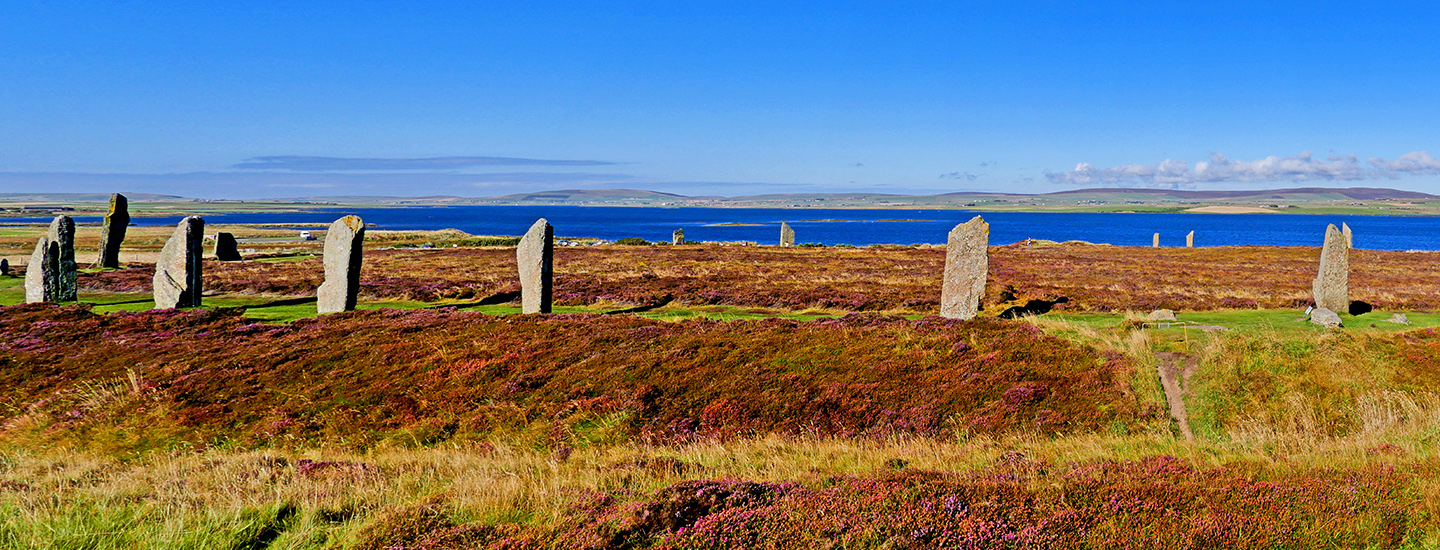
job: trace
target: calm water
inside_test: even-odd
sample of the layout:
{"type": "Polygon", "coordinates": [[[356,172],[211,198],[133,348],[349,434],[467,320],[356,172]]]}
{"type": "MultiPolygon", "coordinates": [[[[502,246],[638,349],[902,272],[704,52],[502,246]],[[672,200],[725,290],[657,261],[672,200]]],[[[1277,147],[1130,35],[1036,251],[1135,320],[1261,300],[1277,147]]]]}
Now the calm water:
{"type": "MultiPolygon", "coordinates": [[[[556,237],[593,237],[610,240],[628,237],[667,242],[673,229],[684,229],[687,239],[694,241],[753,241],[763,244],[777,243],[780,221],[787,221],[796,232],[797,243],[846,244],[944,244],[947,232],[956,224],[970,219],[976,213],[956,210],[898,210],[663,208],[547,206],[457,206],[371,209],[329,209],[308,213],[211,214],[204,217],[208,223],[329,223],[343,214],[357,214],[379,229],[406,230],[455,228],[476,235],[521,235],[537,218],[546,217],[555,227],[556,237]],[[716,226],[727,223],[755,224],[742,226],[716,226]]],[[[1387,250],[1440,250],[1440,217],[1408,217],[1257,214],[1246,215],[1190,214],[984,213],[991,226],[991,244],[1008,244],[1028,238],[1149,246],[1152,234],[1159,231],[1163,246],[1183,246],[1185,233],[1195,230],[1197,246],[1246,245],[1321,245],[1326,224],[1348,223],[1353,230],[1356,248],[1387,250]]],[[[180,217],[134,218],[138,225],[174,225],[180,217]]],[[[78,217],[76,222],[100,222],[98,217],[78,217]]],[[[0,221],[49,221],[41,218],[10,219],[0,221]]]]}

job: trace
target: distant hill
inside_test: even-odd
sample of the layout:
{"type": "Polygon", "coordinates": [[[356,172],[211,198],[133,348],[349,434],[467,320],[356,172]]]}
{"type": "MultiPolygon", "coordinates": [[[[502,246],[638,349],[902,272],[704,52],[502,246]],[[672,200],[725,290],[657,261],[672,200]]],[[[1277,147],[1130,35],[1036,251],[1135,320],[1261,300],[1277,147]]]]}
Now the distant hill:
{"type": "Polygon", "coordinates": [[[1304,188],[1261,190],[1211,190],[1203,191],[1181,190],[1114,188],[1098,188],[1061,191],[1043,194],[1042,196],[1090,195],[1134,195],[1152,198],[1165,197],[1179,199],[1246,199],[1262,201],[1268,200],[1346,200],[1419,199],[1440,198],[1434,195],[1424,193],[1383,188],[1324,188],[1310,187],[1304,188]]]}
{"type": "Polygon", "coordinates": [[[514,202],[518,203],[535,202],[585,202],[648,201],[672,201],[698,198],[671,193],[642,190],[624,189],[590,190],[575,190],[559,190],[488,197],[473,200],[481,202],[514,202]]]}
{"type": "MultiPolygon", "coordinates": [[[[110,193],[0,193],[0,202],[23,203],[76,202],[108,202],[110,198],[110,193]]],[[[124,193],[128,201],[166,202],[179,201],[189,201],[194,199],[178,196],[142,193],[124,193]]]]}

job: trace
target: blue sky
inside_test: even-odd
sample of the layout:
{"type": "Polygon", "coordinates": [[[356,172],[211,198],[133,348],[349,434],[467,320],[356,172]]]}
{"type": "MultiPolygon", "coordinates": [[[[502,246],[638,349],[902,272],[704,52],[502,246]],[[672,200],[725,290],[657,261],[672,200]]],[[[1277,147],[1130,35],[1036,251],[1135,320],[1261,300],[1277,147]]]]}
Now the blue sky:
{"type": "Polygon", "coordinates": [[[694,195],[832,191],[929,192],[976,191],[1045,192],[1095,186],[1150,186],[1215,189],[1315,186],[1395,187],[1440,194],[1437,130],[1440,126],[1440,7],[1432,3],[1114,3],[1036,2],[858,3],[233,2],[176,7],[156,2],[8,2],[0,3],[0,191],[154,192],[213,198],[345,195],[487,195],[561,188],[643,188],[694,195]]]}

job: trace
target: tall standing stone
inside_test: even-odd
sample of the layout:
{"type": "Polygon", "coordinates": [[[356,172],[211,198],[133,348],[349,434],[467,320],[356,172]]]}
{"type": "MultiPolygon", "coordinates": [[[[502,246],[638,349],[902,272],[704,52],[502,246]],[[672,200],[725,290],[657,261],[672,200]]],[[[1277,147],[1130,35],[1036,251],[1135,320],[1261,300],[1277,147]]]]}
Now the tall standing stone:
{"type": "Polygon", "coordinates": [[[360,275],[363,259],[364,223],[358,216],[348,215],[337,220],[330,226],[325,239],[323,261],[325,276],[324,281],[317,291],[317,311],[321,314],[354,310],[357,304],[360,275]]]}
{"type": "Polygon", "coordinates": [[[10,276],[10,267],[8,259],[0,258],[0,276],[10,276]]]}
{"type": "Polygon", "coordinates": [[[1192,230],[1187,234],[1186,239],[1186,247],[1194,247],[1194,231],[1192,230]]]}
{"type": "Polygon", "coordinates": [[[226,232],[219,232],[216,236],[216,241],[214,251],[217,260],[222,261],[239,261],[243,260],[238,250],[238,244],[232,233],[226,232]]]}
{"type": "Polygon", "coordinates": [[[1345,233],[1331,224],[1327,228],[1321,254],[1318,274],[1312,285],[1312,296],[1318,308],[1341,312],[1349,310],[1348,287],[1348,261],[1349,247],[1345,233]]]}
{"type": "Polygon", "coordinates": [[[516,254],[522,294],[522,313],[550,313],[552,309],[553,285],[553,227],[543,218],[535,222],[522,238],[517,248],[516,254]]]}
{"type": "Polygon", "coordinates": [[[989,226],[980,215],[957,226],[948,234],[946,260],[943,281],[941,303],[941,315],[948,318],[970,319],[975,316],[984,293],[988,269],[988,248],[989,226]]]}
{"type": "Polygon", "coordinates": [[[1354,249],[1353,240],[1353,235],[1348,225],[1342,222],[1342,232],[1344,236],[1346,243],[1347,248],[1354,249]]]}
{"type": "Polygon", "coordinates": [[[792,228],[785,221],[781,225],[779,246],[784,247],[792,247],[795,243],[795,234],[792,228]]]}
{"type": "Polygon", "coordinates": [[[125,237],[130,219],[128,212],[128,200],[122,195],[117,193],[111,195],[109,209],[104,218],[99,247],[99,253],[96,266],[103,268],[119,268],[119,251],[125,237]]]}
{"type": "Polygon", "coordinates": [[[1152,243],[1152,247],[1160,247],[1160,233],[1156,232],[1153,236],[1152,243]]]}
{"type": "Polygon", "coordinates": [[[685,243],[685,239],[683,229],[676,229],[672,234],[672,245],[681,245],[685,243]]]}
{"type": "Polygon", "coordinates": [[[198,216],[189,216],[180,221],[176,229],[161,250],[153,280],[153,289],[155,309],[168,309],[201,306],[201,295],[203,291],[202,263],[204,228],[204,220],[198,216]]]}
{"type": "Polygon", "coordinates": [[[68,216],[61,215],[54,218],[49,227],[48,237],[52,244],[58,247],[58,254],[55,261],[54,286],[54,301],[78,301],[78,273],[74,247],[75,225],[72,219],[68,216]]]}
{"type": "Polygon", "coordinates": [[[39,239],[26,267],[24,286],[27,303],[56,302],[56,276],[58,269],[58,261],[59,253],[58,244],[51,241],[48,236],[43,236],[39,239]]]}

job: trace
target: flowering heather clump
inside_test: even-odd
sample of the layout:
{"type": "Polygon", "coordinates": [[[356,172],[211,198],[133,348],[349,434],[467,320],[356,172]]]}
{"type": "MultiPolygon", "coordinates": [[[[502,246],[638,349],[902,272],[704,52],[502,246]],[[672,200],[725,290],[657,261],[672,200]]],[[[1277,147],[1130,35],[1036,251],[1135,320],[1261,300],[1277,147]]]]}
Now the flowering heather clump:
{"type": "MultiPolygon", "coordinates": [[[[938,248],[794,248],[709,246],[571,248],[556,249],[556,304],[585,305],[603,302],[654,304],[672,299],[681,304],[788,308],[821,308],[854,311],[901,310],[935,313],[938,305],[945,250],[938,248]]],[[[1310,284],[1318,264],[1318,247],[1238,247],[1164,248],[1079,245],[1039,246],[992,246],[986,307],[1014,300],[1069,298],[1057,308],[1071,311],[1192,310],[1301,307],[1309,300],[1310,284]]],[[[362,299],[474,300],[518,290],[513,249],[367,250],[361,283],[362,299]]],[[[1390,310],[1433,310],[1440,306],[1440,267],[1429,254],[1358,250],[1352,252],[1351,298],[1390,310]]],[[[312,296],[323,278],[320,258],[278,262],[206,262],[206,289],[224,292],[312,296]]],[[[144,266],[82,276],[82,286],[91,291],[148,292],[153,270],[144,266]]]]}
{"type": "Polygon", "coordinates": [[[393,535],[373,542],[408,548],[622,548],[689,549],[769,548],[1060,549],[1064,548],[1149,549],[1395,547],[1406,542],[1418,498],[1407,491],[1402,478],[1386,468],[1344,472],[1328,470],[1277,474],[1241,467],[1200,470],[1179,459],[1161,456],[1141,460],[1079,463],[1057,468],[1009,459],[989,468],[967,473],[908,470],[864,476],[837,476],[800,483],[764,483],[730,479],[684,481],[661,489],[635,503],[626,491],[587,496],[559,526],[523,528],[512,524],[471,530],[462,544],[409,545],[417,541],[437,541],[436,534],[453,533],[457,527],[439,522],[430,532],[411,529],[419,511],[401,513],[402,521],[383,520],[371,529],[393,535]]]}
{"type": "Polygon", "coordinates": [[[983,433],[1088,431],[1133,417],[1134,399],[1127,393],[1130,365],[1124,358],[1050,337],[1027,323],[996,320],[961,321],[857,315],[808,323],[790,320],[661,322],[630,316],[492,316],[463,312],[381,310],[331,315],[278,327],[256,326],[232,311],[201,310],[99,315],[74,307],[27,305],[0,309],[0,387],[7,388],[0,409],[0,439],[73,437],[84,443],[143,448],[170,437],[201,444],[219,436],[247,445],[311,441],[367,443],[379,438],[422,444],[495,433],[523,433],[546,444],[605,442],[636,436],[665,441],[775,433],[856,436],[947,433],[954,428],[983,433]],[[134,379],[136,396],[70,415],[80,385],[134,379]]]}

